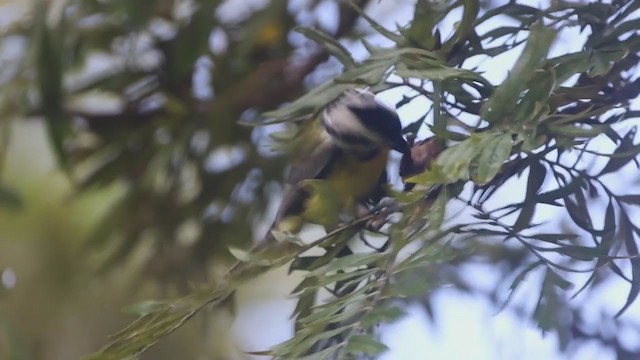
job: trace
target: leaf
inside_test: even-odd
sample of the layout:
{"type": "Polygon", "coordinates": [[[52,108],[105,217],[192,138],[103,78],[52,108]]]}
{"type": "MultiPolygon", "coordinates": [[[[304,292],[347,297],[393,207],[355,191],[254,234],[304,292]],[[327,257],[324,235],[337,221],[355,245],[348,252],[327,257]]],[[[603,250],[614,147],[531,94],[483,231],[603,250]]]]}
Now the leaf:
{"type": "MultiPolygon", "coordinates": [[[[600,232],[594,229],[593,229],[590,215],[587,208],[580,206],[574,201],[569,197],[565,197],[564,200],[567,211],[574,223],[581,228],[586,231],[595,235],[598,235],[600,232]]],[[[578,193],[579,189],[575,192],[578,193]]]]}
{"type": "MultiPolygon", "coordinates": [[[[429,280],[423,277],[417,276],[414,274],[408,274],[398,279],[388,288],[388,294],[396,298],[408,298],[427,294],[430,289],[434,288],[436,284],[429,280]]],[[[416,258],[414,261],[423,265],[427,262],[425,258],[416,258]]]]}
{"type": "Polygon", "coordinates": [[[480,82],[486,86],[491,87],[490,83],[480,75],[474,72],[469,70],[451,67],[442,64],[434,63],[433,65],[429,64],[426,61],[421,63],[421,67],[409,67],[404,64],[399,64],[396,69],[396,74],[404,78],[414,78],[428,80],[441,81],[449,79],[465,79],[480,82]]]}
{"type": "Polygon", "coordinates": [[[624,166],[636,157],[640,151],[640,147],[635,148],[633,142],[637,129],[633,126],[622,139],[619,147],[614,151],[614,155],[629,151],[632,147],[635,150],[627,156],[618,158],[619,157],[612,157],[607,163],[598,176],[599,177],[606,174],[614,172],[618,170],[624,166]]]}
{"type": "MultiPolygon", "coordinates": [[[[332,323],[339,323],[347,320],[357,314],[361,309],[356,306],[351,306],[347,307],[345,303],[344,305],[338,305],[321,309],[314,312],[305,317],[300,317],[298,321],[301,327],[314,327],[325,326],[332,323]]],[[[351,303],[351,305],[356,305],[355,303],[351,303]]]]}
{"type": "Polygon", "coordinates": [[[581,52],[566,54],[548,60],[547,62],[553,70],[555,75],[556,85],[561,85],[575,74],[583,73],[589,69],[589,59],[591,52],[589,49],[581,52]]]}
{"type": "Polygon", "coordinates": [[[347,352],[355,355],[364,354],[370,356],[375,356],[389,349],[387,346],[375,340],[373,336],[367,335],[355,335],[350,337],[349,338],[346,347],[347,352]]]}
{"type": "Polygon", "coordinates": [[[294,30],[304,35],[308,38],[324,46],[330,54],[337,58],[345,67],[347,69],[354,67],[355,63],[354,59],[351,56],[350,52],[345,48],[334,38],[319,30],[306,27],[296,27],[294,30]]]}
{"type": "Polygon", "coordinates": [[[622,195],[617,197],[618,200],[634,205],[636,205],[640,206],[640,194],[631,194],[627,195],[622,195]]]}
{"type": "Polygon", "coordinates": [[[552,284],[564,290],[567,290],[573,287],[573,284],[563,278],[554,271],[549,268],[547,270],[547,278],[551,283],[552,284]]]}
{"type": "Polygon", "coordinates": [[[570,183],[566,185],[550,191],[542,193],[536,196],[536,201],[539,203],[543,203],[551,205],[556,205],[555,201],[561,198],[563,198],[573,193],[578,189],[579,189],[582,183],[582,178],[574,178],[570,183]]]}
{"type": "Polygon", "coordinates": [[[365,315],[360,321],[365,328],[376,325],[382,323],[391,323],[396,321],[402,317],[406,315],[406,312],[395,306],[378,306],[365,315]]]}
{"type": "Polygon", "coordinates": [[[444,43],[442,47],[445,51],[449,51],[456,45],[462,45],[465,41],[470,32],[474,30],[474,24],[479,12],[479,2],[476,0],[463,0],[461,3],[464,7],[463,17],[456,27],[454,34],[444,43]]]}
{"type": "Polygon", "coordinates": [[[511,284],[509,288],[509,294],[505,300],[500,307],[499,311],[504,310],[508,304],[509,304],[515,293],[515,291],[528,274],[539,266],[544,264],[544,262],[540,260],[530,264],[522,269],[514,279],[511,284]]]}
{"type": "Polygon", "coordinates": [[[500,133],[494,132],[485,132],[483,133],[474,133],[467,139],[441,152],[429,170],[415,176],[406,179],[406,182],[412,182],[423,185],[446,184],[457,182],[459,180],[465,180],[469,178],[469,167],[474,156],[480,152],[500,135],[500,133]]]}
{"type": "MultiPolygon", "coordinates": [[[[71,125],[68,116],[63,107],[65,95],[63,87],[63,76],[64,72],[63,57],[65,34],[61,23],[53,23],[53,21],[47,21],[48,6],[47,2],[39,2],[37,6],[36,15],[39,26],[37,30],[37,47],[36,64],[38,87],[41,104],[41,110],[44,115],[46,127],[58,162],[63,169],[68,171],[68,161],[65,148],[65,142],[72,131],[71,125]]],[[[62,16],[57,21],[62,22],[62,16]]]]}
{"type": "Polygon", "coordinates": [[[556,36],[555,31],[551,28],[546,27],[541,23],[536,23],[532,28],[525,48],[519,57],[506,80],[499,86],[495,90],[492,96],[483,104],[482,108],[481,117],[491,123],[496,123],[501,122],[503,117],[514,110],[520,94],[524,91],[541,63],[546,57],[550,47],[556,36]]]}
{"type": "Polygon", "coordinates": [[[638,256],[639,252],[633,230],[633,225],[629,218],[625,215],[620,216],[620,229],[619,236],[623,237],[628,254],[634,256],[629,259],[631,267],[631,287],[625,303],[621,309],[616,313],[615,318],[620,317],[636,299],[640,293],[640,259],[638,256]]]}
{"type": "Polygon", "coordinates": [[[425,122],[426,117],[426,113],[425,115],[412,122],[403,128],[402,132],[403,134],[407,134],[411,133],[414,134],[418,134],[419,131],[422,126],[425,122]]]}
{"type": "MultiPolygon", "coordinates": [[[[307,288],[298,296],[298,300],[295,308],[291,316],[291,318],[301,319],[307,317],[312,314],[312,309],[315,304],[316,298],[319,291],[315,288],[307,288]]],[[[295,321],[295,330],[298,331],[303,328],[303,324],[299,321],[295,321]]]]}
{"type": "Polygon", "coordinates": [[[353,2],[346,2],[346,4],[350,6],[368,22],[374,30],[383,36],[397,44],[400,44],[404,42],[404,38],[402,36],[392,32],[388,30],[370,17],[361,9],[353,2]]]}
{"type": "Polygon", "coordinates": [[[160,301],[152,300],[148,300],[138,303],[129,305],[124,308],[123,311],[128,314],[131,315],[143,316],[166,309],[170,306],[164,302],[160,301]]]}
{"type": "MultiPolygon", "coordinates": [[[[315,88],[293,102],[277,110],[267,112],[262,115],[268,118],[275,118],[260,124],[261,125],[271,124],[285,121],[289,119],[309,114],[319,109],[332,101],[348,90],[355,88],[356,84],[337,84],[331,80],[315,88]]],[[[240,123],[244,125],[256,125],[252,123],[247,124],[240,123]]]]}
{"type": "Polygon", "coordinates": [[[597,247],[591,247],[572,245],[565,245],[553,250],[559,253],[581,261],[591,261],[602,257],[608,255],[603,250],[597,247]]]}
{"type": "Polygon", "coordinates": [[[375,252],[370,253],[356,253],[342,257],[336,258],[324,266],[315,270],[308,275],[312,276],[322,276],[328,272],[355,268],[370,264],[380,260],[384,257],[384,253],[375,252]]]}
{"type": "Polygon", "coordinates": [[[547,242],[556,244],[562,240],[574,240],[580,237],[579,235],[573,234],[557,233],[559,234],[547,233],[540,234],[535,234],[526,236],[527,238],[531,238],[536,239],[547,242]]]}
{"type": "Polygon", "coordinates": [[[243,262],[247,262],[251,260],[252,258],[250,251],[248,251],[244,249],[236,248],[238,247],[229,246],[227,249],[235,259],[236,259],[243,262]]]}
{"type": "Polygon", "coordinates": [[[328,285],[332,284],[336,282],[340,282],[349,280],[349,282],[359,282],[363,280],[367,277],[372,275],[377,270],[373,269],[363,269],[347,272],[339,272],[334,274],[328,275],[317,276],[317,286],[319,287],[328,285]]]}
{"type": "Polygon", "coordinates": [[[534,128],[540,121],[539,119],[541,110],[545,108],[540,105],[547,104],[550,96],[558,84],[554,70],[540,70],[533,75],[533,80],[530,87],[517,105],[515,116],[516,121],[520,123],[532,123],[534,128]]]}
{"type": "Polygon", "coordinates": [[[536,206],[538,202],[536,199],[538,193],[544,182],[546,175],[546,167],[539,162],[533,161],[529,167],[530,169],[528,178],[524,205],[516,221],[513,226],[513,231],[517,233],[530,226],[531,220],[534,214],[536,206]]]}
{"type": "Polygon", "coordinates": [[[84,358],[86,360],[111,360],[135,358],[154,344],[161,338],[177,329],[205,306],[221,303],[233,293],[232,289],[225,286],[211,288],[194,295],[190,295],[177,300],[170,304],[157,306],[153,304],[145,309],[149,311],[132,323],[126,328],[114,336],[109,344],[96,353],[84,358]]]}
{"type": "Polygon", "coordinates": [[[476,184],[483,185],[491,181],[501,169],[504,163],[510,157],[512,146],[511,133],[504,133],[490,143],[477,155],[471,160],[470,167],[470,177],[476,184]]]}
{"type": "Polygon", "coordinates": [[[605,132],[609,127],[608,125],[593,125],[589,128],[579,126],[575,125],[562,125],[550,124],[548,127],[550,134],[559,135],[575,138],[591,138],[599,135],[605,132]]]}
{"type": "Polygon", "coordinates": [[[0,186],[0,205],[12,210],[17,210],[23,207],[23,203],[20,197],[14,192],[6,188],[7,187],[0,186]]]}

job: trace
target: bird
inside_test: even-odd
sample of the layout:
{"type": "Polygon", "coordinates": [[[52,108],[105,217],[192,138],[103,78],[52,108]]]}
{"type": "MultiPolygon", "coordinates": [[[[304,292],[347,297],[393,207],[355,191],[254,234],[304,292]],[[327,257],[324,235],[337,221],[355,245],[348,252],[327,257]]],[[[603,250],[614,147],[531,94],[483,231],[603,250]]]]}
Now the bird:
{"type": "Polygon", "coordinates": [[[265,244],[275,240],[273,232],[294,234],[299,232],[305,223],[313,223],[322,225],[326,228],[337,224],[342,213],[355,215],[359,205],[374,204],[384,196],[384,185],[387,181],[386,168],[390,150],[394,150],[404,154],[410,154],[411,150],[409,145],[403,137],[401,122],[395,110],[377,100],[372,92],[360,89],[347,91],[320,111],[317,116],[302,127],[292,146],[292,156],[281,201],[273,224],[261,243],[265,244]],[[332,208],[327,210],[327,194],[331,194],[332,208]],[[319,191],[321,187],[329,191],[319,191]]]}

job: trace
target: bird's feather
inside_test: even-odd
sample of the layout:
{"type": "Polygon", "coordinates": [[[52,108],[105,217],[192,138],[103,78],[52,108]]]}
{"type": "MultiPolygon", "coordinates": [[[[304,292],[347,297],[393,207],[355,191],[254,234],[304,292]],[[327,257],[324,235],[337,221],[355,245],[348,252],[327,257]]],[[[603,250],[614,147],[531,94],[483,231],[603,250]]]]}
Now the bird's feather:
{"type": "Polygon", "coordinates": [[[310,179],[323,179],[329,171],[329,167],[339,155],[341,150],[329,136],[324,129],[319,126],[318,122],[312,122],[308,128],[303,129],[292,150],[292,158],[291,165],[285,180],[286,185],[278,212],[276,216],[276,223],[281,219],[289,214],[302,212],[303,205],[308,196],[308,191],[303,188],[302,181],[310,179]]]}

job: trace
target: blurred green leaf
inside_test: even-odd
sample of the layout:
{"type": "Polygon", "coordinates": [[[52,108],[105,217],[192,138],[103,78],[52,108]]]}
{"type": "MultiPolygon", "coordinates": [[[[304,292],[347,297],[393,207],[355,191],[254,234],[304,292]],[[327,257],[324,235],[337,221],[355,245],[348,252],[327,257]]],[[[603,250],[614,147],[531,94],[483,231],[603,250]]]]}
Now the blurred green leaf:
{"type": "Polygon", "coordinates": [[[345,67],[346,70],[355,66],[355,62],[348,50],[341,45],[337,40],[321,31],[315,29],[304,27],[299,27],[294,30],[301,33],[310,39],[324,46],[330,54],[337,58],[345,67]]]}
{"type": "Polygon", "coordinates": [[[15,210],[23,208],[23,203],[20,197],[16,193],[1,185],[0,186],[0,206],[10,209],[15,210]]]}
{"type": "Polygon", "coordinates": [[[529,167],[529,172],[524,203],[521,211],[516,221],[513,226],[513,231],[518,232],[530,226],[538,201],[535,200],[543,184],[546,177],[547,170],[545,166],[538,162],[532,161],[529,167]]]}
{"type": "Polygon", "coordinates": [[[601,171],[599,174],[599,176],[606,174],[611,173],[621,168],[636,158],[637,155],[640,154],[640,147],[633,144],[635,137],[636,131],[636,127],[630,129],[627,133],[622,139],[620,144],[613,154],[615,155],[624,153],[628,155],[621,157],[612,157],[601,171]],[[630,152],[628,151],[633,150],[630,152]]]}
{"type": "Polygon", "coordinates": [[[144,301],[139,303],[126,306],[123,310],[127,314],[141,317],[152,313],[161,311],[166,310],[169,305],[164,302],[160,301],[153,300],[144,301]]]}
{"type": "Polygon", "coordinates": [[[525,47],[507,78],[501,85],[497,87],[490,99],[483,106],[481,116],[491,123],[505,123],[503,118],[513,111],[520,95],[526,88],[528,83],[532,79],[543,60],[545,60],[550,47],[555,38],[555,30],[546,27],[540,23],[536,23],[530,30],[530,34],[525,47]]]}
{"type": "Polygon", "coordinates": [[[505,133],[500,135],[480,151],[480,153],[473,157],[470,163],[470,178],[477,184],[483,185],[489,183],[498,173],[511,154],[512,143],[511,134],[505,133]]]}
{"type": "Polygon", "coordinates": [[[401,318],[406,315],[406,312],[399,308],[395,306],[380,306],[367,313],[361,320],[361,321],[365,327],[373,326],[382,323],[393,323],[401,318]]]}
{"type": "Polygon", "coordinates": [[[615,318],[620,317],[636,299],[640,293],[640,258],[638,257],[639,251],[637,243],[636,244],[635,234],[640,235],[640,231],[636,228],[627,216],[624,213],[620,218],[620,227],[618,236],[622,236],[625,245],[628,253],[633,256],[629,260],[631,267],[631,286],[625,303],[621,309],[616,313],[615,318]]]}
{"type": "Polygon", "coordinates": [[[480,153],[490,144],[495,141],[500,137],[500,133],[496,132],[486,132],[484,133],[474,133],[467,139],[443,151],[432,165],[430,169],[420,174],[413,176],[405,180],[408,182],[413,182],[424,185],[443,184],[453,183],[459,180],[465,180],[469,178],[469,166],[476,155],[480,153]]]}
{"type": "Polygon", "coordinates": [[[373,336],[367,335],[357,335],[349,337],[346,347],[347,351],[352,354],[364,354],[370,356],[374,356],[386,351],[388,347],[374,339],[373,336]]]}

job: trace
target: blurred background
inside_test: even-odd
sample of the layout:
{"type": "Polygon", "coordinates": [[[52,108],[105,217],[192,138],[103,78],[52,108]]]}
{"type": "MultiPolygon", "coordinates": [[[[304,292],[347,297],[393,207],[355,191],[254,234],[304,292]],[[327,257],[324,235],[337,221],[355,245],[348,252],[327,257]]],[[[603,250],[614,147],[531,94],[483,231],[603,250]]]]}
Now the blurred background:
{"type": "MultiPolygon", "coordinates": [[[[342,42],[357,60],[366,57],[361,38],[382,46],[389,44],[343,2],[310,0],[190,0],[55,0],[36,2],[1,0],[0,13],[0,359],[75,359],[99,349],[111,335],[134,319],[135,304],[145,300],[177,297],[220,275],[234,261],[227,247],[245,247],[265,232],[276,205],[285,161],[271,139],[291,130],[282,124],[259,127],[243,125],[259,121],[261,112],[274,109],[303,95],[307,90],[340,73],[341,65],[321,48],[292,29],[299,25],[319,28],[342,42]]],[[[554,332],[544,335],[530,318],[532,296],[538,289],[523,290],[515,304],[499,312],[506,288],[501,282],[511,267],[501,262],[523,259],[523,249],[495,247],[495,256],[476,261],[468,259],[439,270],[447,274],[447,284],[425,295],[406,300],[407,318],[379,329],[383,340],[390,348],[383,359],[563,359],[640,358],[640,307],[635,303],[619,321],[611,318],[626,300],[627,286],[619,280],[605,279],[565,310],[573,342],[569,344],[554,332]]],[[[203,313],[144,354],[142,359],[252,359],[242,351],[261,351],[293,335],[289,316],[295,302],[287,296],[300,279],[282,269],[259,278],[239,290],[234,307],[203,313]]],[[[354,2],[385,27],[407,24],[413,17],[414,1],[358,1],[354,2]]],[[[484,65],[485,76],[496,84],[505,77],[517,54],[510,54],[484,65]]],[[[423,103],[401,108],[400,116],[407,125],[421,116],[423,103]]],[[[579,32],[562,34],[558,48],[581,46],[579,32]]],[[[639,187],[637,169],[627,167],[622,188],[639,187]]],[[[380,99],[394,105],[405,95],[401,89],[384,93],[380,99]]],[[[561,228],[563,222],[552,213],[539,215],[561,228]]],[[[549,5],[544,1],[524,1],[535,8],[549,5]]],[[[442,33],[456,26],[454,13],[442,33]]],[[[497,4],[485,1],[482,11],[497,4]]],[[[428,129],[422,128],[419,138],[428,136],[428,129]]]]}

